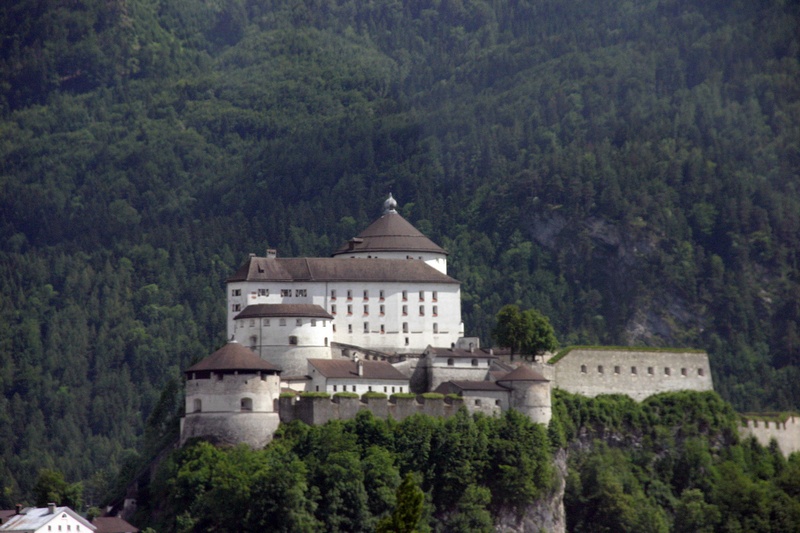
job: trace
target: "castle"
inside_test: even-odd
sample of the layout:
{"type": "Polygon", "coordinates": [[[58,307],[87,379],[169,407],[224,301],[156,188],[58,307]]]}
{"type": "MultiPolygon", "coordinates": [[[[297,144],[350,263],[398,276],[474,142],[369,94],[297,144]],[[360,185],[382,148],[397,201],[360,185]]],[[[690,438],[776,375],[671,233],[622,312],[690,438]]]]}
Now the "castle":
{"type": "Polygon", "coordinates": [[[493,415],[512,408],[545,425],[551,418],[551,384],[580,394],[626,393],[638,400],[658,392],[686,389],[713,390],[707,354],[694,351],[649,351],[576,349],[557,359],[530,364],[514,364],[481,347],[477,338],[464,337],[459,282],[447,275],[447,253],[396,212],[397,202],[391,195],[384,203],[381,217],[327,258],[279,258],[275,250],[267,250],[266,258],[253,255],[227,280],[227,332],[230,343],[186,370],[185,416],[181,420],[181,444],[194,436],[229,444],[243,442],[259,448],[270,441],[279,423],[299,419],[311,424],[354,417],[361,409],[399,420],[418,412],[444,417],[464,406],[470,411],[493,415]]]}

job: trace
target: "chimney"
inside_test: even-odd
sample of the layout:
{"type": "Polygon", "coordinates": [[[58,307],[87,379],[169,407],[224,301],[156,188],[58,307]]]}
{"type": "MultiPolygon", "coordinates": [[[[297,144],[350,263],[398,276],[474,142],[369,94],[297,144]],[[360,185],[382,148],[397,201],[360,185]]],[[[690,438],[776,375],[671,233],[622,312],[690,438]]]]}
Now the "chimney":
{"type": "Polygon", "coordinates": [[[266,254],[266,258],[269,259],[275,259],[277,256],[277,250],[275,249],[267,249],[266,254]]]}
{"type": "Polygon", "coordinates": [[[48,503],[48,514],[55,514],[56,503],[48,503]]]}
{"type": "Polygon", "coordinates": [[[358,376],[363,376],[364,372],[363,363],[361,360],[357,360],[357,372],[358,376]]]}
{"type": "Polygon", "coordinates": [[[18,503],[17,503],[15,507],[16,513],[17,515],[22,514],[22,504],[18,503]]]}

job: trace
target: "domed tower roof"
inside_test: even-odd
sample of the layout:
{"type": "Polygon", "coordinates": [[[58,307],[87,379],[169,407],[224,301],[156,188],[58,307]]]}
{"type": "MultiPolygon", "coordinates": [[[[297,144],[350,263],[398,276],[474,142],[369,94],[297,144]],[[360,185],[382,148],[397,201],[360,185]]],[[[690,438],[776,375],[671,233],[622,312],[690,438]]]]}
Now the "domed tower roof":
{"type": "Polygon", "coordinates": [[[351,239],[332,255],[337,255],[356,252],[403,252],[416,253],[423,252],[447,255],[447,252],[424,235],[396,211],[397,202],[390,194],[385,202],[383,215],[355,237],[351,239]]]}
{"type": "Polygon", "coordinates": [[[521,365],[498,380],[498,382],[519,381],[549,381],[542,374],[525,365],[521,365]]]}
{"type": "Polygon", "coordinates": [[[209,356],[187,369],[185,373],[209,371],[264,371],[272,373],[280,372],[280,369],[266,361],[261,359],[251,350],[234,341],[227,344],[209,356]]]}

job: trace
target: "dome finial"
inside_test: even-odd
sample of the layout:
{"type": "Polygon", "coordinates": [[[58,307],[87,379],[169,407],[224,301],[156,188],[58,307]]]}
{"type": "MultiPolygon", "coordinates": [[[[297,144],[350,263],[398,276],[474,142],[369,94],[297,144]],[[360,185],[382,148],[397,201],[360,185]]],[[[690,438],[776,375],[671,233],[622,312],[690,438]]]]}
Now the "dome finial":
{"type": "Polygon", "coordinates": [[[397,201],[393,197],[391,191],[388,197],[385,201],[383,205],[383,210],[384,214],[391,213],[396,213],[397,201]]]}

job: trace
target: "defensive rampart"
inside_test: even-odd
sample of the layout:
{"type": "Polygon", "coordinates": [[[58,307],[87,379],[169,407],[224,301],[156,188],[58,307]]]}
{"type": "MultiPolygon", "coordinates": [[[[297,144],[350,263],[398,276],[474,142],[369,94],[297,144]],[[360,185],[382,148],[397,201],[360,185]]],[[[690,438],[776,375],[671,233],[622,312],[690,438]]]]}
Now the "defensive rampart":
{"type": "Polygon", "coordinates": [[[800,451],[800,417],[796,416],[788,416],[784,421],[775,420],[751,419],[743,418],[743,424],[740,428],[740,436],[745,438],[751,436],[755,437],[758,442],[764,446],[768,446],[772,438],[776,441],[782,452],[787,457],[792,453],[800,451]]]}
{"type": "Polygon", "coordinates": [[[332,420],[347,420],[355,418],[360,411],[369,411],[376,417],[385,419],[390,416],[397,421],[418,413],[439,417],[448,417],[454,415],[464,403],[462,399],[449,397],[439,398],[426,397],[422,395],[415,397],[369,398],[332,397],[306,397],[302,396],[284,396],[280,398],[280,422],[287,423],[298,419],[309,425],[320,425],[332,420]]]}

